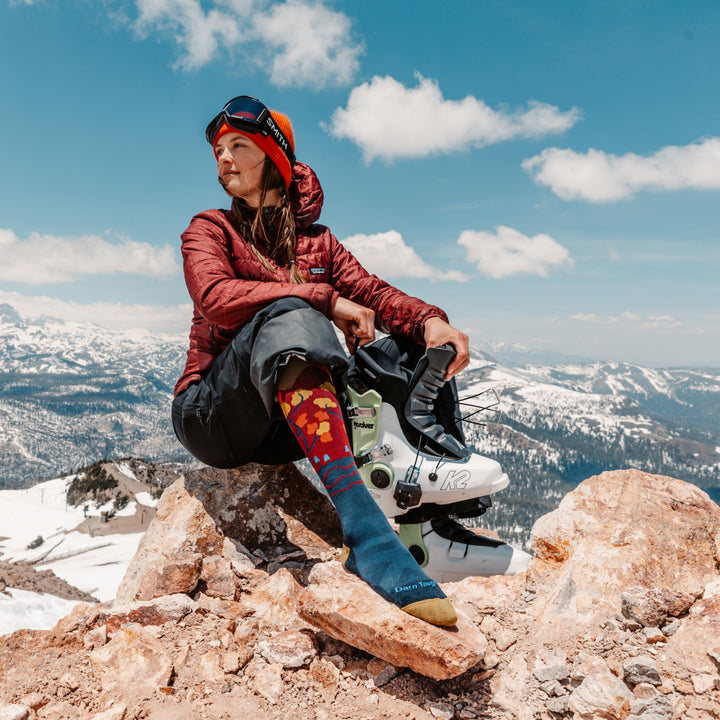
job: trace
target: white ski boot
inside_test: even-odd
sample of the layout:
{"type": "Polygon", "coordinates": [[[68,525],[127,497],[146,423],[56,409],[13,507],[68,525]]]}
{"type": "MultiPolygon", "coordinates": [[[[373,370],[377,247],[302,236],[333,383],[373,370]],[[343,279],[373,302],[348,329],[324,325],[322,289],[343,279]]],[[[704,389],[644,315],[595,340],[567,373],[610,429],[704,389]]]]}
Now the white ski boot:
{"type": "Polygon", "coordinates": [[[447,516],[432,519],[422,523],[399,523],[399,534],[402,541],[428,576],[438,582],[454,582],[470,576],[513,575],[525,570],[531,557],[528,553],[513,547],[501,541],[479,535],[464,527],[451,517],[447,516]]]}
{"type": "Polygon", "coordinates": [[[361,395],[348,386],[347,394],[352,404],[347,408],[352,430],[352,449],[362,477],[372,495],[387,517],[395,517],[422,503],[432,503],[442,505],[493,494],[505,488],[510,482],[498,462],[481,455],[468,452],[464,457],[441,456],[413,448],[408,442],[402,430],[394,406],[384,402],[376,391],[370,389],[361,395]]]}
{"type": "Polygon", "coordinates": [[[524,569],[531,556],[504,543],[477,536],[452,519],[454,513],[466,518],[480,515],[492,504],[488,496],[505,488],[510,482],[497,461],[470,451],[465,444],[457,409],[458,401],[454,381],[445,382],[446,371],[455,354],[451,346],[428,349],[411,373],[396,360],[398,342],[390,337],[358,349],[351,364],[346,392],[347,399],[346,414],[353,451],[361,477],[386,517],[395,519],[400,524],[400,537],[429,576],[440,582],[476,575],[513,574],[524,569]]]}

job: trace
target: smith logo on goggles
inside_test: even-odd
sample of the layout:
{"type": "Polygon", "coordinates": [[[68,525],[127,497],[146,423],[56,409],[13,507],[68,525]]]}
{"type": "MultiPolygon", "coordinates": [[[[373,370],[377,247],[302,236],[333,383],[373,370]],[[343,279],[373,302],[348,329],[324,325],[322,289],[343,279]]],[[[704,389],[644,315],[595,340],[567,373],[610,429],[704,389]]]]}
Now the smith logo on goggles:
{"type": "Polygon", "coordinates": [[[267,107],[256,98],[244,95],[236,97],[229,101],[218,115],[207,126],[205,135],[208,142],[212,145],[216,135],[224,123],[240,131],[250,134],[260,133],[265,137],[271,137],[276,144],[280,147],[288,159],[291,167],[295,162],[295,157],[290,143],[273,119],[267,107]]]}

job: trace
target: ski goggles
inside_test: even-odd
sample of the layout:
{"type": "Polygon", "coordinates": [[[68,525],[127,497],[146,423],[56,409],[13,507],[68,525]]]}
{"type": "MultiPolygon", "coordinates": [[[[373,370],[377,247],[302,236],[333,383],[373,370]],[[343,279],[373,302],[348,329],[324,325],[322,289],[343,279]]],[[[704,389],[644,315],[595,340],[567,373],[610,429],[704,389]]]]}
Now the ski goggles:
{"type": "Polygon", "coordinates": [[[289,161],[291,168],[295,161],[295,157],[290,143],[273,119],[271,114],[267,107],[256,98],[244,95],[234,98],[227,103],[219,114],[215,116],[208,125],[205,133],[208,143],[212,144],[220,128],[226,123],[231,127],[241,132],[253,135],[258,133],[267,138],[271,138],[274,142],[283,152],[289,161]]]}

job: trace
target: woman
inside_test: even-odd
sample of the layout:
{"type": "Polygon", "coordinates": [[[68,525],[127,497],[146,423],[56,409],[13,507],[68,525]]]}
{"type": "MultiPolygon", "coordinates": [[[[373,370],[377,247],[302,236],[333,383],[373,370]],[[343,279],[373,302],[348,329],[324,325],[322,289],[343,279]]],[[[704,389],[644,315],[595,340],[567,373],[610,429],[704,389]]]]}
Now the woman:
{"type": "Polygon", "coordinates": [[[458,353],[448,369],[449,378],[469,363],[468,337],[449,325],[444,311],[410,297],[367,272],[318,220],[323,200],[322,189],[312,169],[294,160],[295,143],[289,118],[246,95],[231,100],[207,127],[206,138],[215,152],[219,181],[232,200],[231,210],[210,210],[195,216],[182,236],[183,269],[194,310],[186,368],[175,389],[173,424],[179,440],[195,457],[214,467],[234,467],[249,461],[277,464],[307,456],[329,493],[341,519],[345,541],[344,564],[383,597],[412,615],[438,625],[454,625],[457,615],[437,583],[427,577],[398,538],[364,486],[351,453],[333,379],[340,381],[348,362],[330,322],[343,331],[349,350],[375,339],[375,327],[431,347],[451,342],[458,353]]]}

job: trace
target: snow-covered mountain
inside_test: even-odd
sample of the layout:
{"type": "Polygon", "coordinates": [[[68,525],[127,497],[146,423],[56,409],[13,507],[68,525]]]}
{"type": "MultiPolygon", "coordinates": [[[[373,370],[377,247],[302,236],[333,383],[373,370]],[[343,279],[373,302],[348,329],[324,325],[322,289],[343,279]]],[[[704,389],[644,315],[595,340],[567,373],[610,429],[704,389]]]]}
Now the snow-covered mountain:
{"type": "Polygon", "coordinates": [[[161,336],[142,331],[117,332],[87,323],[70,322],[49,318],[24,320],[10,305],[0,306],[0,487],[16,486],[59,474],[106,457],[136,456],[151,459],[188,458],[174,436],[169,420],[173,386],[182,369],[187,340],[181,337],[161,336]]]}
{"type": "MultiPolygon", "coordinates": [[[[598,471],[633,466],[691,481],[705,488],[720,488],[720,370],[676,369],[655,370],[625,363],[538,363],[529,349],[494,346],[475,350],[471,367],[461,375],[460,384],[463,396],[493,386],[501,398],[495,413],[485,413],[486,427],[467,426],[468,435],[479,451],[499,458],[512,479],[500,502],[509,508],[504,527],[515,521],[527,529],[536,516],[576,482],[598,471]],[[522,498],[523,508],[513,501],[507,498],[522,498]],[[498,363],[496,355],[509,359],[498,363]]],[[[0,310],[0,486],[13,487],[56,476],[101,459],[131,456],[159,460],[190,460],[173,435],[169,415],[173,386],[185,360],[186,338],[138,332],[115,332],[85,323],[71,323],[49,318],[25,320],[6,304],[0,310]]]]}
{"type": "Polygon", "coordinates": [[[101,601],[112,600],[141,539],[154,514],[159,492],[176,479],[181,467],[171,464],[158,465],[132,459],[99,463],[73,474],[38,483],[27,489],[0,490],[0,578],[0,629],[0,635],[22,628],[48,629],[79,601],[89,602],[91,597],[101,601]]]}
{"type": "Polygon", "coordinates": [[[462,398],[492,388],[500,399],[496,407],[477,418],[486,422],[485,427],[465,426],[467,436],[478,451],[499,460],[510,477],[512,484],[495,499],[495,507],[486,519],[506,538],[524,544],[534,519],[553,508],[567,491],[579,481],[605,470],[632,467],[689,481],[707,490],[717,501],[720,497],[720,370],[675,369],[655,370],[623,363],[595,363],[506,367],[486,358],[474,361],[459,383],[462,398]]]}

